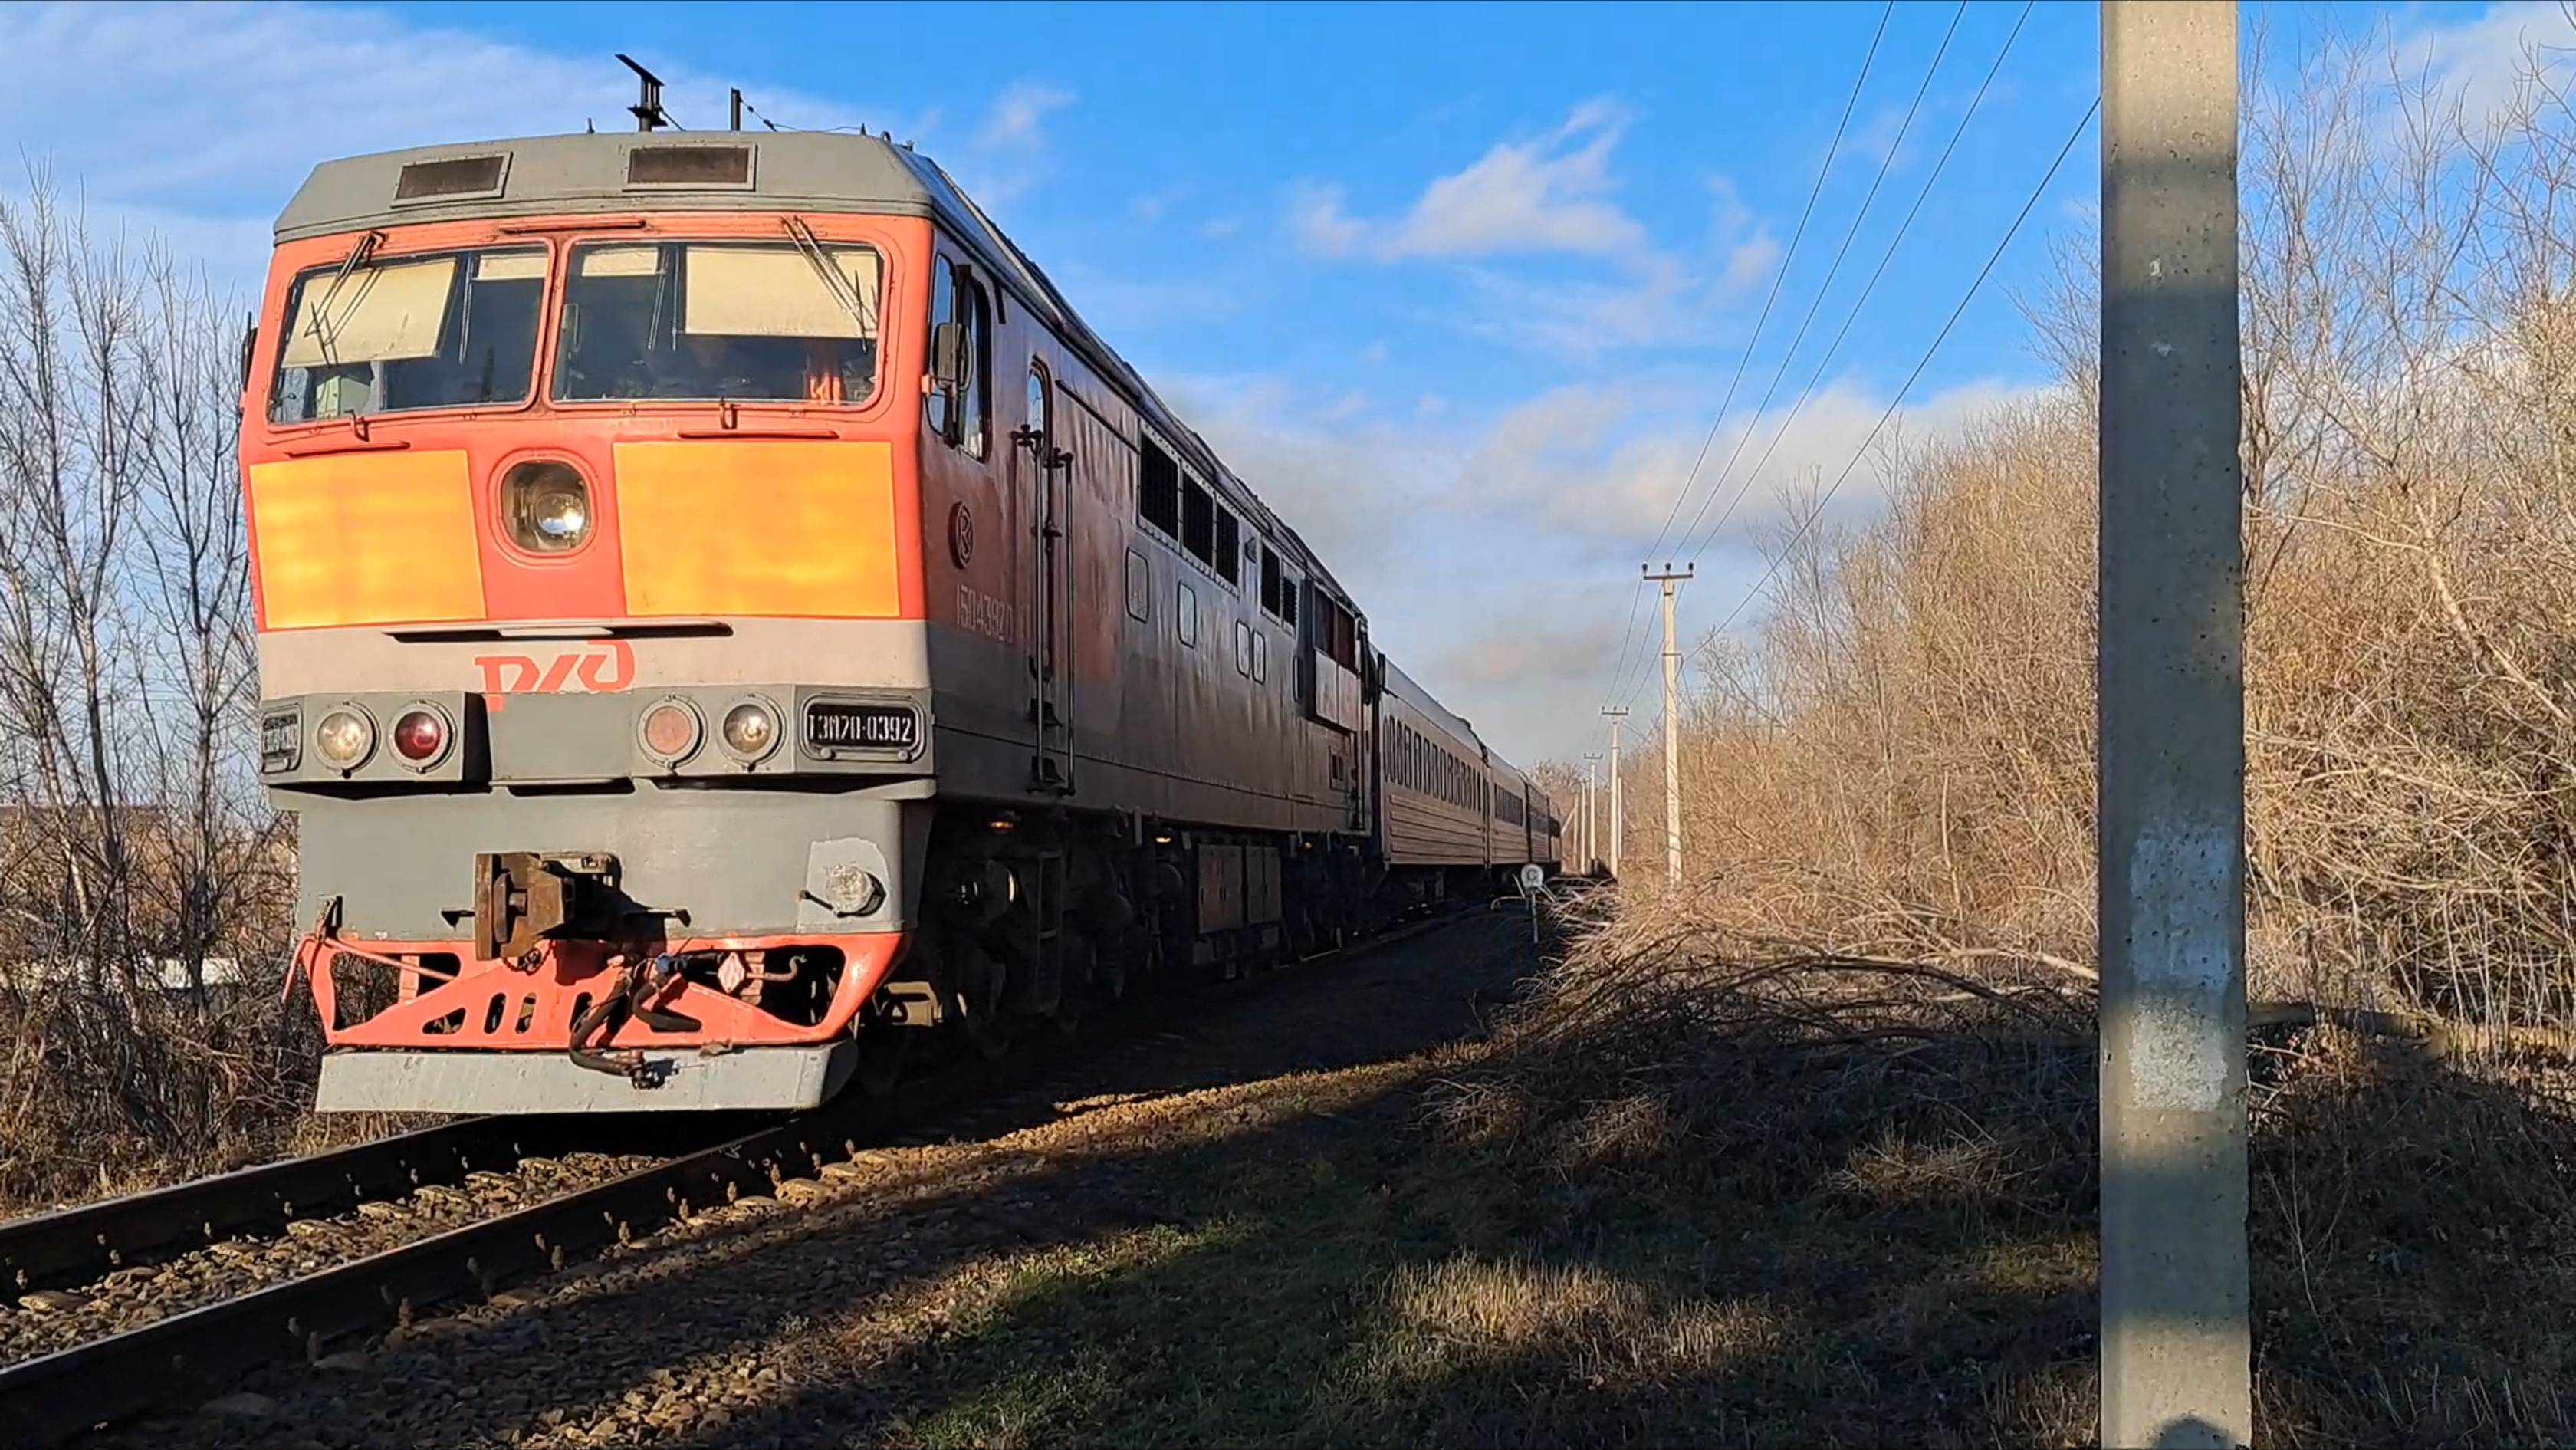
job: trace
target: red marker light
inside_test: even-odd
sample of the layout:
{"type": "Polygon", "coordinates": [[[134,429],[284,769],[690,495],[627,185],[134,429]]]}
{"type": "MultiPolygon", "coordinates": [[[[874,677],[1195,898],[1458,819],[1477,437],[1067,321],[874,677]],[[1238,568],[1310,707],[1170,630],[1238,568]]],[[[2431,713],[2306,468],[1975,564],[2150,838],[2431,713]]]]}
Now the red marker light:
{"type": "Polygon", "coordinates": [[[699,743],[701,726],[696,712],[681,700],[665,700],[648,709],[641,722],[641,739],[647,753],[664,764],[675,765],[694,753],[699,743]]]}
{"type": "Polygon", "coordinates": [[[415,708],[398,718],[391,732],[392,743],[397,753],[413,764],[426,764],[438,758],[446,748],[448,737],[447,723],[432,711],[415,708]]]}

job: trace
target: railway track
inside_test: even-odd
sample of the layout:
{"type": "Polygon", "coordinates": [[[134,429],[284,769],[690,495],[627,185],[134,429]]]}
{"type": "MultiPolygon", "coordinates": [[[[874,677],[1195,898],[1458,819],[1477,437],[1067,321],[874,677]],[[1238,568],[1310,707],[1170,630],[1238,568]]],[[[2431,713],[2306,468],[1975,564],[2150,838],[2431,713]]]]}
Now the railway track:
{"type": "Polygon", "coordinates": [[[409,1193],[421,1187],[461,1182],[469,1173],[511,1164],[559,1132],[560,1120],[535,1117],[521,1119],[467,1119],[355,1146],[218,1175],[160,1189],[0,1224],[0,1278],[20,1294],[77,1285],[175,1249],[337,1212],[409,1193]]]}
{"type": "MultiPolygon", "coordinates": [[[[222,1393],[247,1369],[297,1358],[319,1361],[334,1341],[403,1324],[443,1304],[489,1300],[516,1281],[558,1270],[699,1211],[822,1173],[861,1147],[921,1126],[976,1085],[1017,1088],[1039,1077],[1036,1056],[1022,1053],[1004,1065],[946,1068],[877,1103],[849,1100],[670,1154],[588,1185],[321,1267],[0,1367],[0,1418],[14,1444],[44,1446],[163,1406],[222,1393]]],[[[313,1214],[432,1190],[495,1171],[489,1164],[539,1162],[577,1132],[588,1141],[606,1121],[574,1117],[474,1120],[0,1226],[0,1259],[28,1284],[65,1283],[229,1232],[319,1221],[313,1214]]],[[[1256,994],[1280,975],[1266,972],[1201,992],[1179,994],[1101,1034],[1102,1045],[1168,1025],[1172,1011],[1256,994]]],[[[1300,967],[1382,950],[1461,918],[1435,915],[1309,958],[1300,967]]],[[[687,1128],[665,1119],[616,1123],[616,1134],[687,1128]]]]}

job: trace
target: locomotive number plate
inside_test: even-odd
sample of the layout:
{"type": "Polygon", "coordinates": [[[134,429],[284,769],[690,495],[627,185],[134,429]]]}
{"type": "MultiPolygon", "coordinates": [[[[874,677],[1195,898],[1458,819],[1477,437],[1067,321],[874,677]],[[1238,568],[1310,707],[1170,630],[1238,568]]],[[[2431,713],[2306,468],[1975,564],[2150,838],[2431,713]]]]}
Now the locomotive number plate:
{"type": "Polygon", "coordinates": [[[302,733],[302,715],[300,709],[264,714],[261,724],[261,770],[268,773],[294,770],[300,761],[302,733]]]}
{"type": "Polygon", "coordinates": [[[846,752],[911,756],[919,747],[919,717],[911,706],[816,699],[805,706],[803,727],[804,743],[809,752],[826,757],[846,752]]]}

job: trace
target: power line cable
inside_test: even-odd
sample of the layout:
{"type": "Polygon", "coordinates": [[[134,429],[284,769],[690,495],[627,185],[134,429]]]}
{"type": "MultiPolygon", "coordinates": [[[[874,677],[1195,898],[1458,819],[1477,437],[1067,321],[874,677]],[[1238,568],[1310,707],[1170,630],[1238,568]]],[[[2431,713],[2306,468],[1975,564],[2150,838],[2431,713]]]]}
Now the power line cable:
{"type": "MultiPolygon", "coordinates": [[[[2016,216],[1893,399],[1832,484],[1808,512],[1759,579],[1711,634],[1712,644],[1761,593],[1822,514],[1901,405],[2034,210],[2075,145],[2097,116],[2101,103],[2097,94],[2016,216]]],[[[1704,643],[1693,655],[1704,655],[1711,645],[1704,643]]]]}
{"type": "MultiPolygon", "coordinates": [[[[1693,465],[1677,489],[1666,519],[1647,553],[1650,558],[1661,548],[1723,423],[1729,406],[1795,257],[1834,158],[1838,152],[1893,13],[1895,0],[1887,0],[1831,143],[1825,153],[1791,241],[1774,276],[1772,287],[1693,465]]],[[[1611,686],[1614,693],[1628,666],[1629,636],[1633,634],[1643,584],[1632,600],[1630,619],[1611,686]]]]}
{"type": "Polygon", "coordinates": [[[2023,10],[1929,174],[1905,217],[1901,220],[1879,262],[1761,456],[1716,521],[1692,544],[1692,552],[1708,546],[1721,532],[1808,403],[1877,286],[1979,108],[2037,0],[2027,0],[2023,10]]]}
{"type": "Polygon", "coordinates": [[[1967,0],[1960,1],[1932,61],[1852,221],[1768,387],[1690,523],[1682,531],[1686,538],[1696,530],[1713,503],[1725,492],[1725,484],[1776,393],[1822,305],[1876,197],[1890,173],[1967,8],[1967,0]]]}

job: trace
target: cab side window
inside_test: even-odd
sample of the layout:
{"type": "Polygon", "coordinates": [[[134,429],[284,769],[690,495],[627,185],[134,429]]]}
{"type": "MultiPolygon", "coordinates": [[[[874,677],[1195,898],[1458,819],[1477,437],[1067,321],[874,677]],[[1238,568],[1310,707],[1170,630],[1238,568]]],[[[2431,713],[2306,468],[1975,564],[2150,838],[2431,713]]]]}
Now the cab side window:
{"type": "Polygon", "coordinates": [[[932,371],[940,378],[925,400],[925,424],[951,446],[978,458],[985,457],[990,429],[990,306],[987,291],[972,269],[941,257],[935,263],[931,318],[932,371]]]}

